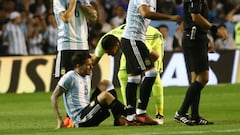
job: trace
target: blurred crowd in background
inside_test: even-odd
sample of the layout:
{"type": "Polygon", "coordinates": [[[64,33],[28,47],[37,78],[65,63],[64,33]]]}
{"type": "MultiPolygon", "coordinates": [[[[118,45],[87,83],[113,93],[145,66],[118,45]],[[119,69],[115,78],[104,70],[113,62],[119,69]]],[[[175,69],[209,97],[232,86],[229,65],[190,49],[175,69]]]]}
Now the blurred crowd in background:
{"type": "MultiPolygon", "coordinates": [[[[57,27],[53,12],[53,0],[0,0],[0,56],[13,55],[31,55],[56,54],[57,27]]],[[[219,26],[219,28],[225,29],[229,36],[228,40],[223,40],[217,37],[213,37],[209,34],[209,43],[214,45],[216,49],[236,49],[240,44],[240,23],[240,0],[207,0],[209,7],[209,11],[208,19],[219,26]],[[228,24],[230,23],[233,30],[229,32],[228,24]]],[[[99,39],[103,34],[124,23],[125,21],[128,4],[125,0],[94,0],[94,6],[98,12],[98,18],[97,22],[87,24],[89,27],[89,44],[91,49],[93,51],[99,39]]],[[[168,34],[169,26],[167,25],[160,25],[156,27],[162,32],[165,42],[165,51],[181,51],[181,40],[183,31],[182,27],[177,27],[173,35],[168,34]]],[[[178,14],[183,17],[183,0],[158,0],[159,9],[156,11],[169,14],[178,14]]]]}

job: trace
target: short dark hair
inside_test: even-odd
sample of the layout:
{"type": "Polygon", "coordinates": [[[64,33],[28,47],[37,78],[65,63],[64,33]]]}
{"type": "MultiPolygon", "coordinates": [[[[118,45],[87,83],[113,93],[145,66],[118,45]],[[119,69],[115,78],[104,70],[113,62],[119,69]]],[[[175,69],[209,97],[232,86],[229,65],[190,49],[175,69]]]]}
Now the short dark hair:
{"type": "Polygon", "coordinates": [[[222,27],[227,28],[226,24],[224,23],[219,24],[217,27],[220,28],[222,27]]]}
{"type": "Polygon", "coordinates": [[[116,43],[120,41],[119,40],[116,36],[109,34],[111,35],[106,35],[102,40],[101,45],[102,43],[102,47],[105,51],[106,50],[113,48],[116,43]]]}
{"type": "Polygon", "coordinates": [[[89,58],[91,58],[90,54],[88,52],[82,51],[84,52],[78,52],[74,54],[71,60],[72,60],[73,67],[74,66],[78,65],[77,64],[81,65],[85,64],[86,60],[89,58]]]}
{"type": "Polygon", "coordinates": [[[169,29],[168,25],[164,24],[161,24],[157,27],[160,28],[165,28],[169,29]]]}

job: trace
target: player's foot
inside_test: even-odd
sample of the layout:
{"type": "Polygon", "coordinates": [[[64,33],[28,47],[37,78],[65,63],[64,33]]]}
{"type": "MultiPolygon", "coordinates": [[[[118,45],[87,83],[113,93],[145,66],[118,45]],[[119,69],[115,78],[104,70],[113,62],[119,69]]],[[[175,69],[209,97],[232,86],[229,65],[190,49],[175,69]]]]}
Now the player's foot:
{"type": "Polygon", "coordinates": [[[157,125],[158,123],[158,122],[149,117],[146,113],[138,115],[135,116],[137,122],[138,121],[142,123],[144,124],[142,125],[157,125]]]}
{"type": "Polygon", "coordinates": [[[67,128],[74,128],[74,124],[72,120],[71,120],[69,116],[65,116],[64,119],[64,127],[67,128]]]}
{"type": "Polygon", "coordinates": [[[125,119],[126,118],[121,116],[119,119],[115,120],[114,121],[114,126],[125,126],[127,122],[127,120],[125,119]]]}
{"type": "Polygon", "coordinates": [[[201,117],[198,117],[200,118],[196,120],[192,120],[195,125],[211,125],[215,123],[210,121],[209,121],[201,117]]]}
{"type": "Polygon", "coordinates": [[[131,121],[127,121],[126,119],[127,123],[126,121],[125,126],[142,126],[144,124],[135,120],[131,121]]]}
{"type": "Polygon", "coordinates": [[[164,124],[164,116],[159,114],[156,115],[154,120],[159,124],[157,125],[161,125],[164,124]]]}
{"type": "Polygon", "coordinates": [[[174,118],[176,121],[181,123],[185,125],[192,126],[194,125],[193,121],[190,119],[189,115],[186,114],[182,115],[181,115],[177,112],[176,111],[174,118]]]}

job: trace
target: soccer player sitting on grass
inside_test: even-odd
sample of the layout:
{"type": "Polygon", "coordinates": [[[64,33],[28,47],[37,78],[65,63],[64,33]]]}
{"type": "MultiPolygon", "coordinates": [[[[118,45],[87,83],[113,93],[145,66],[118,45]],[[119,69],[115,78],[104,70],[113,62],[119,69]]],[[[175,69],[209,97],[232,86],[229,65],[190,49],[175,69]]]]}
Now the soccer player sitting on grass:
{"type": "Polygon", "coordinates": [[[121,115],[126,115],[126,112],[122,103],[116,98],[117,96],[112,84],[107,80],[101,81],[96,89],[90,98],[91,82],[91,76],[93,67],[92,62],[91,56],[85,52],[81,53],[77,53],[73,56],[72,61],[74,66],[74,70],[69,71],[61,77],[56,87],[51,96],[51,103],[55,113],[57,117],[57,128],[64,128],[64,123],[60,112],[59,105],[59,97],[63,95],[64,105],[67,113],[69,117],[74,123],[74,127],[86,127],[97,126],[103,121],[110,115],[109,110],[110,108],[114,117],[114,126],[125,125],[124,120],[126,119],[122,119],[121,115]]]}
{"type": "MultiPolygon", "coordinates": [[[[156,119],[155,119],[158,123],[159,124],[163,124],[164,113],[163,108],[164,110],[163,103],[164,99],[163,94],[163,89],[162,82],[160,77],[160,73],[162,73],[163,69],[162,59],[164,54],[163,43],[163,39],[162,35],[158,30],[151,26],[148,26],[146,36],[147,37],[145,43],[155,60],[155,67],[158,71],[156,79],[153,86],[153,93],[152,95],[155,99],[156,119]]],[[[125,27],[125,24],[122,25],[110,31],[103,36],[98,43],[94,54],[94,64],[98,63],[102,56],[106,53],[109,55],[113,56],[117,55],[120,50],[120,39],[121,41],[123,31],[125,27]]],[[[121,87],[121,91],[123,99],[124,104],[126,105],[126,93],[127,77],[126,64],[126,60],[124,55],[123,53],[121,57],[120,68],[118,73],[118,77],[121,87]]]]}

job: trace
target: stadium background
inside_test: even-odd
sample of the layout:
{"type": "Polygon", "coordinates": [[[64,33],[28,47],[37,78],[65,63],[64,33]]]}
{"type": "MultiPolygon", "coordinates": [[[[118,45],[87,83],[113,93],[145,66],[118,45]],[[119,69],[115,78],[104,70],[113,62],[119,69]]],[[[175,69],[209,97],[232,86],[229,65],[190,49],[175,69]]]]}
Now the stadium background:
{"type": "MultiPolygon", "coordinates": [[[[57,81],[53,75],[54,71],[55,55],[46,55],[42,56],[20,56],[10,57],[8,56],[4,57],[0,57],[0,93],[30,93],[42,91],[47,92],[53,90],[55,86],[57,81]]],[[[214,53],[209,53],[210,69],[210,79],[207,85],[217,85],[221,83],[240,83],[240,59],[239,50],[224,50],[214,53]]],[[[164,71],[162,75],[162,78],[164,86],[188,86],[188,77],[185,66],[183,55],[181,52],[165,52],[164,61],[164,71]]],[[[92,83],[94,88],[98,81],[103,79],[107,79],[112,80],[115,86],[119,88],[119,83],[117,77],[117,73],[119,65],[119,57],[113,58],[107,55],[104,55],[99,64],[94,68],[92,83]]]]}
{"type": "MultiPolygon", "coordinates": [[[[29,56],[8,56],[4,49],[6,49],[2,42],[0,37],[0,94],[1,93],[31,93],[40,91],[49,92],[55,87],[57,80],[53,77],[55,58],[55,54],[50,54],[46,52],[42,55],[33,56],[30,53],[29,56]]],[[[208,85],[216,85],[222,83],[240,83],[240,61],[239,50],[221,50],[209,55],[210,65],[210,80],[208,85]]],[[[36,16],[43,18],[53,13],[52,8],[52,0],[0,0],[0,36],[1,38],[3,32],[1,27],[8,22],[10,13],[16,10],[30,18],[36,16]]],[[[90,37],[89,42],[92,47],[91,49],[94,49],[94,45],[101,34],[97,34],[102,27],[101,25],[104,25],[111,22],[111,20],[115,17],[123,18],[126,12],[127,4],[124,0],[96,0],[97,4],[95,5],[99,14],[99,18],[98,22],[89,24],[89,33],[90,37]]],[[[183,56],[181,52],[165,52],[164,61],[164,71],[162,75],[162,78],[164,86],[187,86],[189,78],[186,72],[183,56]]],[[[240,15],[239,7],[240,1],[238,0],[207,0],[209,3],[210,13],[214,13],[213,7],[211,2],[216,2],[217,6],[215,11],[220,14],[211,14],[209,15],[211,22],[218,23],[224,22],[227,26],[229,33],[234,34],[234,25],[239,22],[234,22],[226,18],[233,9],[237,10],[234,15],[240,15]]],[[[119,88],[119,83],[116,75],[119,64],[119,56],[115,58],[104,56],[99,65],[95,66],[92,84],[94,88],[97,82],[102,79],[108,79],[112,80],[115,86],[119,88]]],[[[162,0],[158,12],[173,14],[181,14],[178,10],[181,6],[181,0],[162,0]]],[[[175,31],[178,26],[175,23],[167,21],[152,21],[150,25],[157,27],[161,24],[166,24],[169,28],[169,35],[173,36],[175,31]]]]}

